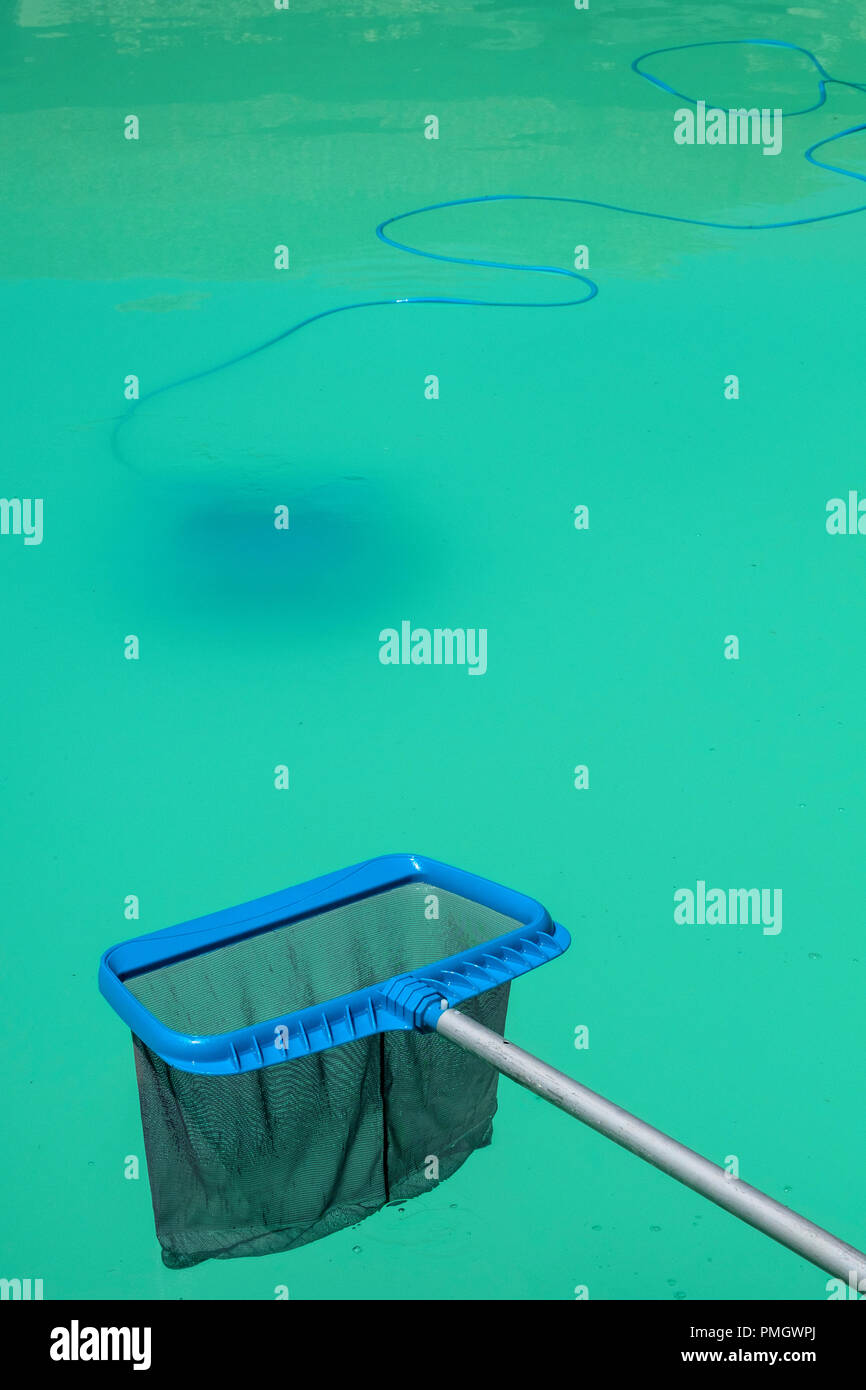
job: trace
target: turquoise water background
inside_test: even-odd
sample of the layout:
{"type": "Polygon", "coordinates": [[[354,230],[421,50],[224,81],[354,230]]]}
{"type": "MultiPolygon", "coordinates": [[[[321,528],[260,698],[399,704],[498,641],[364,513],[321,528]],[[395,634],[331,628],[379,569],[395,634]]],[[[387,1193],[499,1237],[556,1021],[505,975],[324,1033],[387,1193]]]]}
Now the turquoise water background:
{"type": "MultiPolygon", "coordinates": [[[[450,861],[539,898],[574,936],[567,956],[514,985],[508,1036],[718,1162],[736,1154],[742,1176],[858,1246],[866,1243],[864,1061],[864,537],[826,534],[825,502],[866,486],[863,417],[864,215],[787,231],[719,232],[566,205],[502,204],[439,211],[412,225],[412,243],[448,254],[568,266],[583,243],[600,293],[589,306],[551,311],[402,305],[336,316],[241,364],[141,403],[114,437],[128,373],[149,391],[231,358],[323,308],[356,300],[424,295],[554,299],[575,282],[426,262],[382,246],[373,233],[382,218],[436,201],[496,192],[559,194],[726,222],[814,216],[866,202],[866,186],[810,168],[801,155],[811,143],[866,119],[866,94],[833,87],[823,110],[785,122],[783,154],[675,146],[672,99],[629,70],[641,51],[709,39],[773,37],[811,48],[833,76],[866,83],[866,19],[851,0],[785,4],[496,3],[296,0],[282,13],[260,0],[19,0],[0,20],[5,431],[1,495],[44,498],[44,543],[0,535],[4,603],[2,1276],[43,1278],[45,1297],[268,1299],[284,1284],[293,1299],[571,1299],[585,1285],[591,1299],[827,1298],[826,1275],[504,1080],[493,1144],[435,1192],[291,1254],[165,1271],[153,1230],[129,1035],[96,991],[98,955],[113,941],[225,907],[385,851],[411,850],[450,861]],[[400,623],[488,628],[488,672],[381,666],[378,633],[400,623]],[[697,883],[783,888],[784,930],[675,925],[672,893],[697,883]],[[140,922],[124,920],[125,895],[140,896],[140,922]],[[276,505],[291,507],[290,531],[273,530],[276,505]],[[722,657],[727,634],[740,636],[740,661],[722,657]],[[140,115],[140,140],[123,139],[127,114],[140,115]],[[126,635],[140,637],[140,661],[123,659],[126,635]],[[290,790],[274,790],[275,765],[290,767],[290,790]],[[139,1155],[141,1180],[124,1179],[125,1156],[139,1155]],[[590,507],[589,531],[574,530],[575,505],[590,507]],[[273,269],[279,243],[290,246],[291,270],[273,269]],[[589,765],[590,789],[574,790],[575,765],[589,765]],[[723,398],[727,374],[740,376],[740,400],[723,398]],[[427,115],[439,116],[440,139],[423,138],[427,115]]],[[[782,50],[718,49],[667,56],[665,80],[721,103],[797,107],[814,99],[814,72],[782,50]]],[[[866,134],[845,141],[844,165],[866,175],[866,134]]]]}

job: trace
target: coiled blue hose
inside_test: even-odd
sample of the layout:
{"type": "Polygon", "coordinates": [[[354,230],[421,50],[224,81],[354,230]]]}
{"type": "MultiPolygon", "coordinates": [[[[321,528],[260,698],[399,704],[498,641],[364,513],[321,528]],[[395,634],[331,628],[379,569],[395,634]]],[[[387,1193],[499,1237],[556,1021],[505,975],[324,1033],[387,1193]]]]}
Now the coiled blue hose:
{"type": "MultiPolygon", "coordinates": [[[[575,307],[588,303],[599,293],[597,284],[588,276],[569,268],[455,256],[424,250],[390,236],[388,229],[405,220],[454,207],[497,202],[542,202],[565,203],[708,229],[756,231],[783,229],[832,221],[865,212],[866,204],[831,213],[764,223],[736,223],[701,219],[632,208],[609,202],[566,196],[508,193],[483,195],[437,202],[384,219],[376,228],[376,236],[387,246],[409,254],[442,263],[561,276],[580,282],[583,291],[578,298],[543,301],[516,301],[444,296],[413,296],[370,300],[340,305],[308,316],[271,337],[212,366],[190,374],[142,395],[115,423],[111,445],[119,458],[119,433],[141,406],[161,395],[213,375],[249,359],[323,319],[353,310],[404,304],[443,304],[475,307],[545,309],[575,307]]],[[[686,44],[645,52],[631,62],[633,72],[675,98],[696,105],[697,98],[678,91],[648,70],[645,64],[661,55],[693,49],[736,45],[775,47],[801,54],[812,64],[818,76],[818,100],[808,107],[782,114],[789,117],[809,114],[824,106],[830,84],[866,92],[866,85],[832,78],[812,51],[784,40],[762,39],[738,39],[686,44]]],[[[866,129],[865,122],[811,144],[803,156],[817,168],[866,183],[866,176],[828,163],[815,157],[816,151],[866,129]]]]}

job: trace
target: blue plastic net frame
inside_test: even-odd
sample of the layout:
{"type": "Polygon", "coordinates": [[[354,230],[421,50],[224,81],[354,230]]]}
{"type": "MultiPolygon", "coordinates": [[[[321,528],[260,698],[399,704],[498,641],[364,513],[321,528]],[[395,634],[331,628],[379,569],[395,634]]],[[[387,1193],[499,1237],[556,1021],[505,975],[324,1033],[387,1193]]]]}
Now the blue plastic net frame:
{"type": "Polygon", "coordinates": [[[105,952],[99,966],[99,989],[131,1031],[168,1064],[181,1070],[208,1075],[228,1075],[257,1070],[388,1031],[431,1029],[444,1001],[451,1007],[499,986],[560,955],[570,945],[570,936],[537,901],[486,879],[426,857],[400,853],[372,859],[263,898],[118,944],[105,952]],[[487,923],[482,938],[460,949],[346,992],[254,1019],[223,1031],[181,1031],[147,1005],[144,983],[186,963],[289,928],[310,923],[357,903],[359,907],[408,884],[438,890],[492,914],[493,931],[501,918],[502,930],[493,936],[487,923]]]}

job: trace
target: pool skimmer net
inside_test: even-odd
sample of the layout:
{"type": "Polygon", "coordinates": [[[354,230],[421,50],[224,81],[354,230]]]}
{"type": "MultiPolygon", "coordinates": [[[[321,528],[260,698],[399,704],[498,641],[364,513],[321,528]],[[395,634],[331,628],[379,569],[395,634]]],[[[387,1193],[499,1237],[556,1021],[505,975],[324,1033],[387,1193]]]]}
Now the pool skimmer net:
{"type": "Polygon", "coordinates": [[[387,1203],[427,1193],[490,1140],[500,1072],[854,1287],[866,1278],[866,1255],[503,1038],[511,981],[562,955],[570,935],[533,899],[457,868],[416,855],[389,855],[362,863],[258,900],[116,945],[103,954],[98,975],[101,992],[132,1031],[148,1168],[158,1238],[168,1267],[185,1268],[203,1260],[286,1251],[358,1222],[387,1203]]]}

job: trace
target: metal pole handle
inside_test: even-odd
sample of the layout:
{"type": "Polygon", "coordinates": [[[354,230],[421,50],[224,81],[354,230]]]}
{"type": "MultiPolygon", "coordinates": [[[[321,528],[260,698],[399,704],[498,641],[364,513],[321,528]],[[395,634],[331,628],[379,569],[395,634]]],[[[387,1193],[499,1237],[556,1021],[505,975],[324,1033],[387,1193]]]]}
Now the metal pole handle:
{"type": "Polygon", "coordinates": [[[484,1059],[508,1077],[571,1115],[823,1269],[849,1283],[856,1290],[866,1278],[866,1255],[748,1184],[727,1174],[725,1170],[559,1071],[546,1064],[455,1009],[445,1008],[435,1024],[438,1032],[466,1050],[484,1059]]]}

